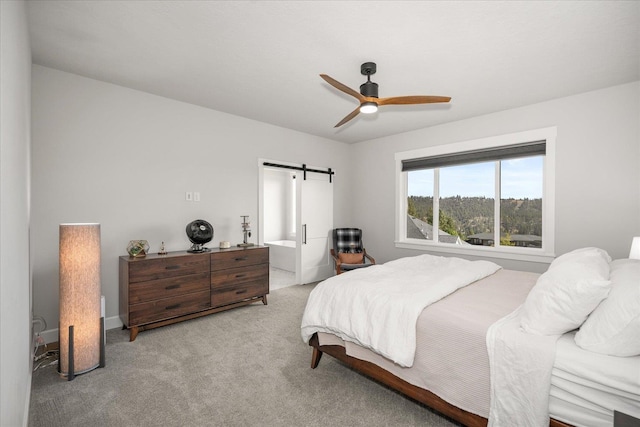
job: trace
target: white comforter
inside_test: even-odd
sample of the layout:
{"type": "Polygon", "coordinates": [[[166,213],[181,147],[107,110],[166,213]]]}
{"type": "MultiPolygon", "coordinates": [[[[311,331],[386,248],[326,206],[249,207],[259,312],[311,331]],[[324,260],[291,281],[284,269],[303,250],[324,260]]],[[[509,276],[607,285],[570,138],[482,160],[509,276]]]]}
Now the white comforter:
{"type": "Polygon", "coordinates": [[[488,330],[486,338],[490,369],[490,381],[491,391],[488,427],[541,427],[549,425],[549,396],[551,385],[551,374],[555,358],[556,343],[560,335],[537,335],[524,332],[520,327],[520,314],[522,310],[521,306],[513,312],[492,324],[488,330]]]}
{"type": "Polygon", "coordinates": [[[404,367],[412,367],[416,348],[416,326],[417,318],[425,307],[443,298],[458,289],[492,274],[502,267],[487,261],[470,261],[458,258],[421,255],[396,260],[332,277],[317,285],[310,294],[301,324],[302,339],[307,343],[315,332],[326,332],[335,334],[343,339],[370,349],[404,367]]]}

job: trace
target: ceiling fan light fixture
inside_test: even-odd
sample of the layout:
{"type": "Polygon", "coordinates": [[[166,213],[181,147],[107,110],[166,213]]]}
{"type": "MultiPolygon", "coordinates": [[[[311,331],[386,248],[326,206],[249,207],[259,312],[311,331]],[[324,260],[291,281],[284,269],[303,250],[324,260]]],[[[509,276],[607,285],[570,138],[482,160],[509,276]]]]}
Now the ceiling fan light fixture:
{"type": "Polygon", "coordinates": [[[365,102],[361,104],[360,108],[360,112],[364,114],[370,114],[375,113],[378,109],[378,105],[374,102],[365,102]]]}

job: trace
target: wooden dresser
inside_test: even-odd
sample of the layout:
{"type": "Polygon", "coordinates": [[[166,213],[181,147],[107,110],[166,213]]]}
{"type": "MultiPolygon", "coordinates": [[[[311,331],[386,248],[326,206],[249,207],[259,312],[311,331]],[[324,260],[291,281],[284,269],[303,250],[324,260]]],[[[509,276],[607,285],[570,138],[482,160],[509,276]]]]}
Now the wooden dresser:
{"type": "Polygon", "coordinates": [[[261,301],[266,305],[269,291],[269,251],[267,247],[255,246],[246,248],[213,249],[209,252],[193,254],[185,251],[169,253],[165,255],[150,254],[140,259],[122,255],[119,259],[119,300],[120,316],[124,327],[130,329],[130,341],[134,340],[140,331],[154,328],[234,308],[261,301]]]}

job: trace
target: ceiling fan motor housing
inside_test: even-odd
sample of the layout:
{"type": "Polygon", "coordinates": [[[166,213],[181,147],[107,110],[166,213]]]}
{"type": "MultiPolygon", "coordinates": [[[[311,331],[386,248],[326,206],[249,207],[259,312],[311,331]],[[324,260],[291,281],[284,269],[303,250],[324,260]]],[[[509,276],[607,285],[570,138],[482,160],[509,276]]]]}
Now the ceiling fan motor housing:
{"type": "Polygon", "coordinates": [[[366,82],[360,86],[360,93],[364,96],[369,97],[373,97],[378,98],[378,84],[370,81],[366,82]]]}
{"type": "Polygon", "coordinates": [[[377,67],[375,63],[371,62],[366,62],[361,65],[361,74],[366,75],[367,77],[367,82],[366,82],[360,86],[360,93],[364,96],[369,97],[373,97],[378,98],[378,84],[370,81],[370,76],[376,73],[377,67]]]}

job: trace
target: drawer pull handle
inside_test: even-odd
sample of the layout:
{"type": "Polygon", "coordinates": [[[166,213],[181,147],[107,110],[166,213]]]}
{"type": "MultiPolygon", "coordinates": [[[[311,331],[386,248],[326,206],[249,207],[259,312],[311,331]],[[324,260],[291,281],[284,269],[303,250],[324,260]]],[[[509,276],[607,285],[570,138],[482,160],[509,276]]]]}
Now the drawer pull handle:
{"type": "Polygon", "coordinates": [[[180,285],[176,284],[174,285],[170,285],[165,287],[166,290],[168,290],[180,288],[180,285]]]}
{"type": "Polygon", "coordinates": [[[247,260],[247,257],[238,257],[240,258],[235,258],[235,261],[242,261],[247,260]]]}
{"type": "Polygon", "coordinates": [[[247,290],[246,289],[242,290],[236,291],[236,295],[242,294],[247,292],[247,290]]]}
{"type": "Polygon", "coordinates": [[[181,304],[176,304],[172,305],[165,307],[166,310],[170,310],[174,309],[179,308],[181,304]]]}
{"type": "Polygon", "coordinates": [[[246,274],[238,274],[234,277],[237,278],[241,278],[246,276],[246,274]]]}
{"type": "Polygon", "coordinates": [[[175,270],[180,269],[180,265],[172,265],[170,266],[166,266],[165,269],[168,270],[175,270]]]}

